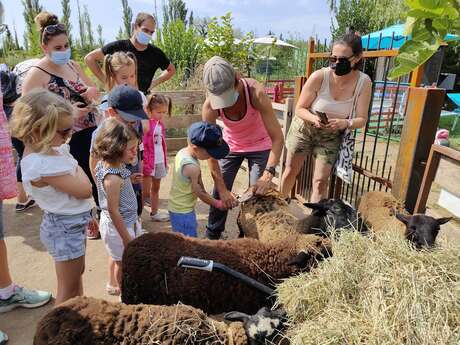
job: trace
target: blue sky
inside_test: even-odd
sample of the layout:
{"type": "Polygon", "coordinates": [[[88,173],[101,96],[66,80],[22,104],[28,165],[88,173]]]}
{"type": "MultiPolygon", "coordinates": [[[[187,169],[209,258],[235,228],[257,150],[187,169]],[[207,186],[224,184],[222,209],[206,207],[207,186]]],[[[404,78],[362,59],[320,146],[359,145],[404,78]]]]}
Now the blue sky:
{"type": "MultiPolygon", "coordinates": [[[[252,31],[258,36],[264,36],[270,29],[277,34],[283,33],[284,38],[291,35],[306,39],[313,35],[318,35],[320,39],[330,37],[330,14],[325,0],[287,0],[283,1],[277,0],[185,0],[189,9],[193,10],[195,17],[205,17],[220,16],[231,10],[234,21],[234,25],[240,28],[243,32],[252,31]]],[[[122,23],[121,0],[80,0],[80,6],[87,5],[95,29],[99,23],[103,28],[103,35],[107,43],[114,39],[122,23]]],[[[3,0],[5,11],[5,22],[12,28],[14,23],[17,29],[21,44],[25,25],[22,13],[23,9],[21,0],[3,0]]],[[[154,0],[128,0],[134,14],[141,11],[154,12],[154,0]]],[[[39,0],[46,10],[61,15],[61,0],[39,0]]],[[[77,22],[77,0],[71,0],[73,30],[76,34],[78,29],[77,22]]],[[[161,7],[162,0],[157,0],[158,11],[161,7]]]]}

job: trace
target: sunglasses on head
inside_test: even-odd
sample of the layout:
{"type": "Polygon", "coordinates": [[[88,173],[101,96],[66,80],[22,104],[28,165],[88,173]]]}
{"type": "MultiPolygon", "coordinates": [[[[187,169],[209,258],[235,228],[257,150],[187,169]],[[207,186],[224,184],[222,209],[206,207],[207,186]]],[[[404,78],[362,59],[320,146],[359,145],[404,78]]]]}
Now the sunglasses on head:
{"type": "Polygon", "coordinates": [[[332,63],[348,61],[352,58],[353,58],[353,55],[349,57],[345,57],[341,56],[339,57],[335,56],[331,56],[328,58],[330,63],[332,63]]]}
{"type": "Polygon", "coordinates": [[[66,32],[66,28],[64,24],[60,23],[51,25],[46,26],[43,30],[43,33],[49,34],[53,35],[53,34],[66,32]]]}

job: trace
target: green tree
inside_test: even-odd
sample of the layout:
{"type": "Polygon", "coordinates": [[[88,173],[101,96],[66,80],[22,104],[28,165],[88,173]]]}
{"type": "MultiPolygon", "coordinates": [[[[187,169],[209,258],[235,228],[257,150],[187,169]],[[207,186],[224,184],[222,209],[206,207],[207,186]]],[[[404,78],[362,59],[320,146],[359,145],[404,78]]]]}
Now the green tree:
{"type": "Polygon", "coordinates": [[[194,26],[197,33],[204,38],[207,38],[208,26],[211,21],[212,20],[208,17],[204,17],[202,18],[198,18],[194,19],[193,26],[194,26]]]}
{"type": "Polygon", "coordinates": [[[395,66],[390,73],[390,78],[396,78],[406,74],[427,61],[439,48],[448,33],[460,35],[460,0],[405,0],[409,9],[406,20],[406,31],[405,33],[412,36],[411,40],[406,41],[399,50],[398,55],[395,60],[395,66]]]}
{"type": "Polygon", "coordinates": [[[101,25],[99,24],[96,29],[98,37],[98,46],[101,47],[105,45],[105,42],[103,38],[103,29],[101,25]]]}
{"type": "Polygon", "coordinates": [[[128,0],[121,0],[123,13],[123,15],[124,35],[127,37],[131,37],[132,35],[132,25],[133,15],[132,10],[128,3],[128,0]]]}
{"type": "Polygon", "coordinates": [[[78,24],[79,22],[79,34],[80,38],[79,41],[79,45],[80,49],[84,49],[87,45],[85,25],[84,16],[81,12],[81,8],[79,0],[77,0],[78,24]]]}
{"type": "Polygon", "coordinates": [[[156,45],[165,52],[165,53],[174,63],[177,69],[189,75],[193,71],[200,61],[202,45],[202,38],[198,35],[193,27],[186,27],[185,23],[181,20],[178,19],[173,21],[163,22],[162,28],[157,30],[156,45]]]}
{"type": "Polygon", "coordinates": [[[163,4],[163,19],[165,23],[172,22],[178,20],[182,21],[186,25],[193,25],[193,11],[191,11],[188,19],[187,20],[188,10],[185,3],[183,0],[169,0],[163,4]]]}
{"type": "Polygon", "coordinates": [[[331,29],[333,40],[343,35],[348,27],[353,27],[362,34],[366,34],[396,23],[400,20],[401,12],[404,11],[404,0],[327,0],[333,17],[331,21],[331,29]]]}
{"type": "Polygon", "coordinates": [[[32,56],[40,54],[41,50],[40,45],[40,36],[38,30],[34,21],[34,19],[43,9],[38,0],[21,0],[24,8],[23,15],[26,25],[25,36],[25,45],[32,56]]]}
{"type": "Polygon", "coordinates": [[[3,28],[4,30],[2,34],[3,38],[2,43],[2,50],[3,56],[4,56],[8,55],[11,51],[15,50],[15,45],[13,37],[7,25],[4,25],[3,28]]]}
{"type": "Polygon", "coordinates": [[[71,15],[70,0],[61,0],[62,12],[62,16],[60,20],[65,26],[67,30],[69,42],[71,46],[73,42],[72,39],[72,34],[71,36],[72,27],[70,19],[71,15]]]}
{"type": "Polygon", "coordinates": [[[21,49],[19,42],[16,26],[14,22],[13,23],[14,37],[15,46],[16,48],[14,49],[18,50],[21,49]]]}
{"type": "Polygon", "coordinates": [[[233,64],[233,66],[241,71],[248,73],[253,62],[251,47],[254,39],[252,33],[246,33],[240,40],[235,40],[234,31],[232,24],[231,12],[229,12],[225,15],[220,17],[220,22],[217,17],[212,17],[208,27],[207,38],[204,43],[204,57],[208,59],[216,55],[223,57],[233,64]]]}
{"type": "Polygon", "coordinates": [[[91,18],[89,14],[87,6],[85,4],[84,9],[83,17],[84,21],[84,27],[86,31],[87,44],[84,48],[84,49],[89,51],[93,49],[94,49],[95,45],[94,38],[94,34],[93,34],[91,18]]]}
{"type": "Polygon", "coordinates": [[[128,37],[126,37],[124,32],[122,28],[120,27],[116,37],[117,41],[118,40],[126,39],[128,37]]]}

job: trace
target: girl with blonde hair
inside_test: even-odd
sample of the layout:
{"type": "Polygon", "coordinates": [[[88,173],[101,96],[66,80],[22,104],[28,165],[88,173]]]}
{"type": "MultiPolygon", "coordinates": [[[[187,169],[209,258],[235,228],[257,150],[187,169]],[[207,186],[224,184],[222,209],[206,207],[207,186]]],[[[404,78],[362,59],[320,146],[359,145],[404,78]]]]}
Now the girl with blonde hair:
{"type": "Polygon", "coordinates": [[[56,305],[76,296],[83,295],[82,275],[84,270],[86,245],[85,238],[85,229],[91,218],[91,210],[93,206],[91,184],[88,177],[69,152],[69,147],[66,143],[72,135],[74,109],[71,104],[55,94],[45,90],[34,90],[19,99],[15,106],[11,121],[11,127],[12,135],[21,140],[25,146],[24,155],[21,162],[24,188],[28,194],[32,196],[44,211],[43,219],[40,229],[40,239],[54,260],[57,278],[57,290],[56,305]]]}

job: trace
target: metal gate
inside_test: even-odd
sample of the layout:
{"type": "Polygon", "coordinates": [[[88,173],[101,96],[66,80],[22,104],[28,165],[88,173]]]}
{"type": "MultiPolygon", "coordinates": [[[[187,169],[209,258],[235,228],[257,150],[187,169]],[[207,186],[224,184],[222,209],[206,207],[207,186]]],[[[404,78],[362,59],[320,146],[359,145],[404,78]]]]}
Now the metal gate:
{"type": "MultiPolygon", "coordinates": [[[[348,185],[342,184],[341,180],[332,176],[328,196],[341,198],[355,204],[362,193],[372,190],[390,190],[392,186],[396,161],[399,149],[399,141],[406,112],[409,86],[416,86],[420,84],[423,71],[423,67],[416,70],[409,76],[402,77],[395,81],[389,81],[388,75],[394,63],[394,59],[398,51],[392,48],[393,42],[393,37],[388,49],[380,49],[382,37],[380,37],[377,50],[370,50],[366,47],[363,54],[364,66],[363,71],[371,77],[372,83],[372,96],[368,115],[369,119],[364,129],[354,130],[355,144],[352,184],[348,185]]],[[[305,80],[316,70],[327,66],[331,47],[326,41],[322,42],[310,40],[307,62],[307,76],[298,79],[296,85],[296,96],[298,97],[305,80]]],[[[294,196],[302,201],[308,200],[311,192],[314,160],[311,156],[307,156],[304,166],[299,175],[294,190],[294,196]]]]}

